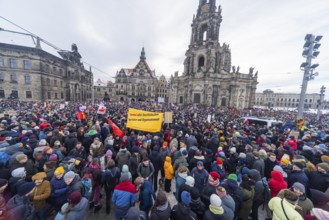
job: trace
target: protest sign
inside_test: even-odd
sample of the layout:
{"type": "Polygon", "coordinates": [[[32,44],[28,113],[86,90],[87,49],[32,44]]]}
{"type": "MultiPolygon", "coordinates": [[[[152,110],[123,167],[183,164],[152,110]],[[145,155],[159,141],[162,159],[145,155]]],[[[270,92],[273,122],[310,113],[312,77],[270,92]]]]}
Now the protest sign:
{"type": "Polygon", "coordinates": [[[131,108],[129,108],[128,111],[127,128],[129,128],[142,131],[151,132],[158,132],[162,129],[161,128],[163,117],[163,113],[157,112],[151,112],[139,110],[131,108]]]}

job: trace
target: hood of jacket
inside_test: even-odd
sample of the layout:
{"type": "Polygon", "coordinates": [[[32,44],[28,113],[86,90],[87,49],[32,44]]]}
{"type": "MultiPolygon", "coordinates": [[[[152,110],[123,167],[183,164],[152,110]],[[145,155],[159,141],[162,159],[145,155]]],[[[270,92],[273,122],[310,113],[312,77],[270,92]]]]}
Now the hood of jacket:
{"type": "Polygon", "coordinates": [[[283,174],[279,171],[271,171],[271,177],[276,180],[281,182],[284,181],[283,174]]]}
{"type": "Polygon", "coordinates": [[[171,163],[171,157],[167,156],[166,157],[166,162],[171,163]]]}
{"type": "Polygon", "coordinates": [[[127,165],[123,165],[122,170],[123,173],[125,173],[129,172],[129,169],[127,165]]]}
{"type": "Polygon", "coordinates": [[[261,177],[259,171],[255,169],[251,169],[250,171],[249,169],[249,174],[255,181],[256,182],[261,180],[261,177]]]}

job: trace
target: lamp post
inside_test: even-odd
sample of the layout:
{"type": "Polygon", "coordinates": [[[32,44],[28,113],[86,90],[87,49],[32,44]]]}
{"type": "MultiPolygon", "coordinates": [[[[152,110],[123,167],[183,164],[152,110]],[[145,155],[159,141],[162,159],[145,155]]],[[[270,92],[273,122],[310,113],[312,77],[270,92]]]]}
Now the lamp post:
{"type": "Polygon", "coordinates": [[[317,121],[319,121],[322,107],[322,105],[324,98],[325,91],[326,87],[322,86],[320,89],[320,99],[317,106],[317,121]]]}
{"type": "Polygon", "coordinates": [[[309,80],[313,80],[315,76],[319,76],[317,72],[314,72],[315,68],[319,66],[319,64],[313,64],[312,66],[312,59],[317,57],[319,53],[321,52],[317,51],[321,44],[317,43],[322,39],[322,36],[316,36],[311,34],[307,34],[305,37],[305,42],[303,47],[304,49],[303,54],[302,52],[303,57],[306,57],[306,62],[303,62],[300,67],[304,72],[302,84],[301,89],[300,99],[299,101],[297,118],[302,120],[303,116],[305,99],[306,89],[307,91],[307,85],[309,80]]]}

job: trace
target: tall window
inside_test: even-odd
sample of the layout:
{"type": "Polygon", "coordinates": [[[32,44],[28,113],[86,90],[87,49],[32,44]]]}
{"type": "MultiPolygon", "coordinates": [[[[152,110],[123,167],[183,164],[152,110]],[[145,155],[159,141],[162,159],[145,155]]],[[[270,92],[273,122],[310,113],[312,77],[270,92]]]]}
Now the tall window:
{"type": "Polygon", "coordinates": [[[23,68],[26,69],[31,69],[31,65],[30,60],[23,60],[23,68]]]}
{"type": "Polygon", "coordinates": [[[51,79],[47,78],[47,85],[50,86],[50,80],[51,79]]]}
{"type": "Polygon", "coordinates": [[[10,77],[12,83],[17,83],[17,76],[15,74],[11,74],[10,77]]]}
{"type": "Polygon", "coordinates": [[[16,90],[12,90],[12,94],[11,92],[13,98],[18,98],[18,91],[16,90]]]}
{"type": "Polygon", "coordinates": [[[4,76],[1,72],[0,75],[0,83],[4,81],[4,76]]]}
{"type": "Polygon", "coordinates": [[[5,91],[4,90],[0,90],[0,98],[5,98],[5,91]]]}
{"type": "Polygon", "coordinates": [[[26,98],[31,99],[32,97],[32,92],[30,91],[26,91],[26,98]]]}
{"type": "Polygon", "coordinates": [[[55,95],[55,99],[58,99],[58,96],[56,92],[55,95]]]}
{"type": "Polygon", "coordinates": [[[17,68],[17,66],[16,59],[12,58],[9,58],[9,64],[10,68],[17,68]]]}
{"type": "Polygon", "coordinates": [[[61,94],[61,99],[64,99],[64,95],[62,91],[61,94]]]}
{"type": "Polygon", "coordinates": [[[202,56],[199,58],[198,65],[199,68],[204,66],[205,64],[205,58],[202,56]]]}
{"type": "Polygon", "coordinates": [[[57,80],[55,78],[54,82],[54,86],[57,86],[57,80]]]}
{"type": "Polygon", "coordinates": [[[47,93],[48,99],[51,99],[51,93],[49,92],[47,93]]]}
{"type": "Polygon", "coordinates": [[[24,76],[25,80],[25,84],[31,84],[31,76],[30,75],[26,75],[24,76]]]}
{"type": "Polygon", "coordinates": [[[4,61],[3,57],[0,57],[0,67],[3,67],[4,65],[4,61]]]}
{"type": "Polygon", "coordinates": [[[63,81],[60,81],[60,86],[63,87],[63,81]]]}

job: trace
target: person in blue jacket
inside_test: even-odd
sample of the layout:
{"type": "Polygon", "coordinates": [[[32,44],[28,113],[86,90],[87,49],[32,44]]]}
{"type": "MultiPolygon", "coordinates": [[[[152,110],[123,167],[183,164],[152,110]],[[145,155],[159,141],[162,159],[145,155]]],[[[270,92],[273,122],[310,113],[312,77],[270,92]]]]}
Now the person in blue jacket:
{"type": "Polygon", "coordinates": [[[51,191],[50,200],[56,211],[58,211],[61,209],[62,205],[66,203],[67,201],[67,197],[69,188],[66,184],[64,180],[64,168],[60,166],[55,170],[54,175],[50,182],[51,186],[51,191]]]}

